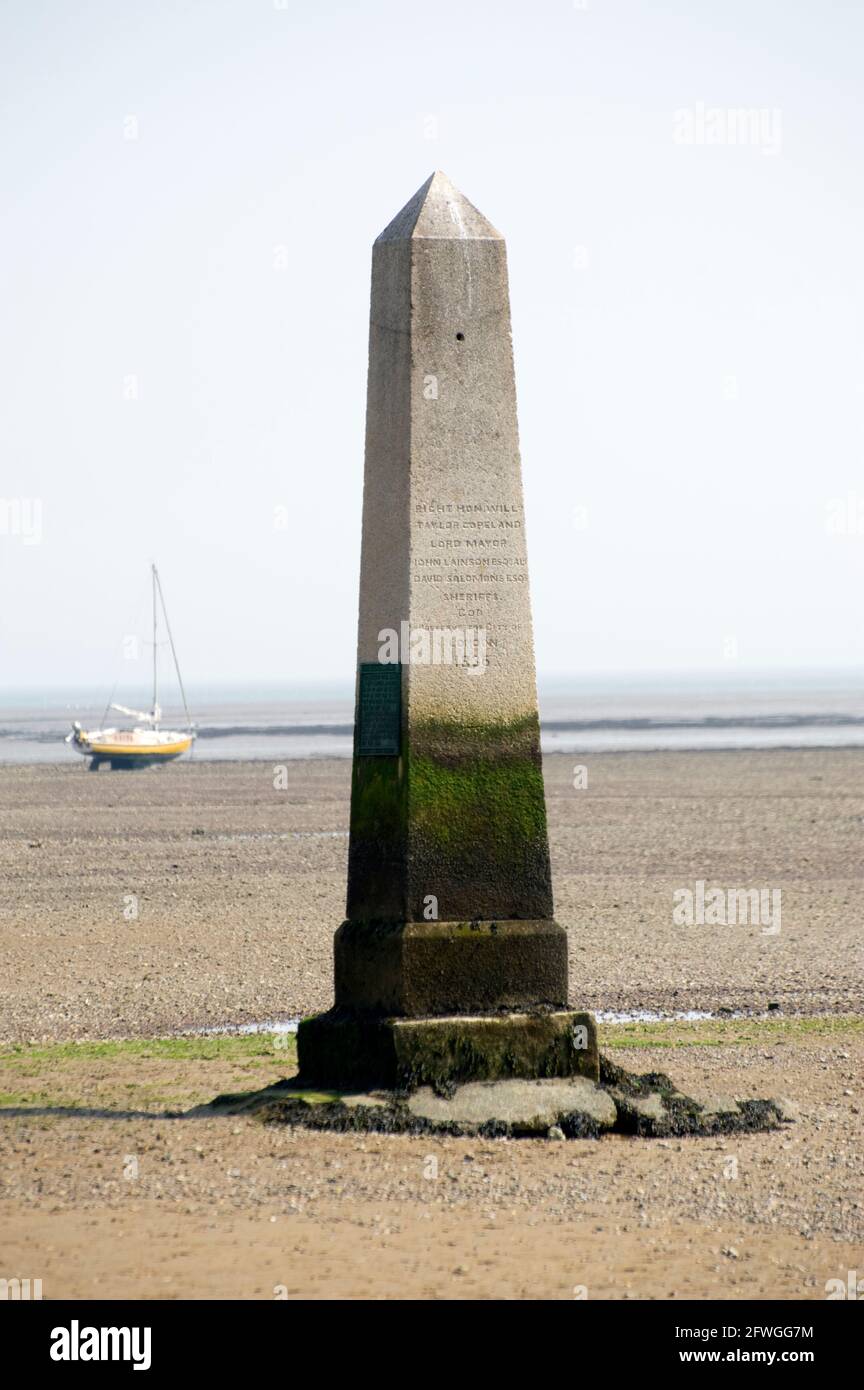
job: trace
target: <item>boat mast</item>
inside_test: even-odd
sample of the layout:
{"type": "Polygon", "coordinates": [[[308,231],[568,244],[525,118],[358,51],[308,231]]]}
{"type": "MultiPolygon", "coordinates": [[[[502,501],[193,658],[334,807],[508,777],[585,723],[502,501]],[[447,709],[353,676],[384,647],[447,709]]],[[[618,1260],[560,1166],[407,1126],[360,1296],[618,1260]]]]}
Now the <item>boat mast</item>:
{"type": "Polygon", "coordinates": [[[154,582],[154,605],[155,603],[155,594],[157,590],[171,650],[175,670],[180,690],[188,728],[191,729],[192,724],[181,673],[171,630],[161,584],[154,564],[153,568],[154,582]]]}
{"type": "Polygon", "coordinates": [[[152,574],[152,597],[153,651],[153,688],[152,711],[154,722],[154,728],[158,728],[157,712],[158,708],[157,703],[158,690],[157,685],[157,588],[158,580],[156,567],[154,562],[151,566],[152,574]]]}

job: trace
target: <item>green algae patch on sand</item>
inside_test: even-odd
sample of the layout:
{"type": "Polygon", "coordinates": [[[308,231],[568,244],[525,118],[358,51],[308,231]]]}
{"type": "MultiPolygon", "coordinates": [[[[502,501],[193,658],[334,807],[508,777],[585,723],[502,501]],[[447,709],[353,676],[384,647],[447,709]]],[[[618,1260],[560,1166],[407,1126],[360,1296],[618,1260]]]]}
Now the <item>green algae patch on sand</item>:
{"type": "Polygon", "coordinates": [[[743,1046],[771,1043],[779,1045],[859,1037],[864,1039],[864,1018],[852,1015],[777,1018],[771,1017],[696,1020],[670,1020],[608,1024],[598,1024],[600,1043],[605,1050],[704,1047],[743,1046]]]}
{"type": "Polygon", "coordinates": [[[280,1079],[268,1087],[258,1090],[220,1094],[204,1105],[197,1107],[193,1113],[199,1115],[213,1114],[234,1115],[254,1113],[276,1101],[296,1103],[308,1106],[324,1106],[341,1104],[344,1094],[334,1090],[327,1090],[304,1087],[297,1077],[287,1079],[280,1079]]]}
{"type": "MultiPolygon", "coordinates": [[[[248,1035],[179,1036],[147,1039],[118,1039],[30,1043],[0,1043],[0,1067],[46,1063],[57,1063],[121,1059],[160,1059],[202,1061],[248,1061],[274,1055],[273,1035],[267,1032],[248,1035]]],[[[279,1056],[291,1055],[296,1045],[293,1034],[280,1034],[279,1056]]]]}
{"type": "Polygon", "coordinates": [[[180,1110],[210,1098],[217,1087],[237,1089],[264,1084],[295,1069],[296,1041],[292,1035],[247,1035],[45,1043],[0,1043],[0,1109],[22,1108],[130,1111],[180,1110]]]}

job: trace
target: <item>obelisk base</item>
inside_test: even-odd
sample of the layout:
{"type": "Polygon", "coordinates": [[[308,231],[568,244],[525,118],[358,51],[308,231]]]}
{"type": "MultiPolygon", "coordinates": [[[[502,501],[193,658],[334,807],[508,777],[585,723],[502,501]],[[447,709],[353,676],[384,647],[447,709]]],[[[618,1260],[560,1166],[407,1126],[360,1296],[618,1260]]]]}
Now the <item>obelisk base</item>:
{"type": "Polygon", "coordinates": [[[389,1090],[412,1090],[428,1084],[438,1090],[471,1081],[579,1077],[599,1081],[599,1057],[595,1022],[591,1014],[567,1010],[410,1018],[383,1018],[337,1009],[301,1021],[297,1041],[300,1084],[341,1091],[370,1087],[389,1090]]]}
{"type": "Polygon", "coordinates": [[[506,919],[494,921],[344,922],[335,935],[335,1009],[376,1015],[416,1018],[432,1016],[567,1008],[567,939],[565,930],[553,920],[506,919]]]}

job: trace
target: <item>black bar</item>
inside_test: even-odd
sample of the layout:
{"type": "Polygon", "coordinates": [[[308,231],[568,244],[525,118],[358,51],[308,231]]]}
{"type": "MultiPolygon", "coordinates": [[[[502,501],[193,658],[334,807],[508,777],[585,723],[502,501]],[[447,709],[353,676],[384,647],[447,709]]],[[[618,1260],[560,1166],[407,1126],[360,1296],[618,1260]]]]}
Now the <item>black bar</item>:
{"type": "MultiPolygon", "coordinates": [[[[8,1302],[0,1305],[0,1322],[8,1355],[14,1357],[18,1377],[32,1369],[62,1381],[75,1376],[133,1374],[134,1357],[142,1364],[138,1376],[162,1377],[186,1370],[214,1375],[219,1385],[234,1375],[261,1380],[272,1373],[292,1377],[306,1361],[324,1355],[330,1375],[342,1356],[355,1375],[367,1352],[380,1373],[382,1352],[393,1367],[398,1344],[409,1357],[403,1374],[416,1362],[405,1339],[428,1326],[438,1340],[443,1332],[437,1305],[327,1302],[273,1301],[185,1301],[139,1302],[107,1301],[8,1302]],[[128,1329],[128,1336],[106,1337],[104,1351],[125,1353],[127,1360],[85,1360],[79,1353],[103,1348],[102,1329],[128,1329]],[[70,1353],[77,1347],[79,1360],[53,1359],[51,1349],[70,1353]],[[87,1329],[100,1329],[98,1340],[87,1329]]],[[[836,1304],[850,1300],[701,1302],[597,1301],[575,1299],[571,1302],[515,1306],[491,1302],[472,1306],[468,1324],[465,1303],[449,1302],[450,1356],[457,1356],[461,1380],[473,1363],[486,1382],[497,1365],[510,1370],[514,1351],[520,1344],[540,1375],[590,1377],[631,1373],[647,1384],[675,1370],[694,1380],[712,1367],[733,1374],[754,1369],[770,1383],[778,1373],[803,1370],[821,1378],[855,1363],[861,1332],[860,1314],[836,1304]],[[554,1337],[529,1351],[521,1337],[540,1317],[554,1337]]]]}

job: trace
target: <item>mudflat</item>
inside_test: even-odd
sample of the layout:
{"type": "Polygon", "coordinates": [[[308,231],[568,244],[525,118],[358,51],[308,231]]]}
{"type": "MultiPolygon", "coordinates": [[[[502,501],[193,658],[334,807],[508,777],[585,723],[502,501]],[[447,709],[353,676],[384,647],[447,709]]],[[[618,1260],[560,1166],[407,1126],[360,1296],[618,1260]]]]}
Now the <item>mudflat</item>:
{"type": "Polygon", "coordinates": [[[262,1088],[294,1070],[294,1039],[272,1029],[248,1036],[200,1035],[200,1030],[285,1019],[326,1007],[331,1000],[332,934],[344,911],[349,763],[289,761],[275,783],[273,765],[188,763],[149,772],[89,774],[78,766],[0,768],[0,954],[4,980],[0,1035],[0,1219],[3,1277],[41,1278],[45,1298],[824,1298],[864,1268],[862,1122],[864,1062],[860,913],[864,816],[864,751],[620,754],[586,758],[588,787],[574,786],[574,757],[548,757],[545,767],[558,918],[570,934],[571,1004],[597,1011],[720,1012],[721,1019],[601,1024],[601,1047],[631,1071],[666,1071],[681,1088],[740,1098],[789,1096],[801,1118],[773,1133],[676,1140],[463,1139],[315,1132],[243,1118],[189,1116],[219,1092],[262,1088]],[[676,892],[706,888],[781,890],[782,922],[686,926],[672,917],[676,892]]]}
{"type": "MultiPolygon", "coordinates": [[[[280,777],[271,763],[180,763],[159,769],[91,774],[81,765],[0,767],[0,952],[4,981],[0,1037],[8,1040],[130,1037],[294,1017],[329,1007],[332,985],[332,935],[344,915],[350,766],[347,760],[286,762],[280,777]]],[[[545,769],[557,919],[569,930],[571,1005],[601,1011],[769,1010],[803,1014],[864,1012],[864,978],[860,904],[864,861],[864,750],[613,754],[546,758],[545,769]],[[674,894],[701,883],[725,890],[781,890],[781,921],[775,934],[766,923],[678,926],[673,919],[674,894]],[[574,765],[585,764],[588,786],[577,790],[574,765]]]]}
{"type": "Polygon", "coordinates": [[[603,1050],[633,1071],[666,1070],[685,1088],[746,1098],[786,1093],[795,1099],[801,1119],[775,1132],[702,1139],[643,1140],[617,1135],[591,1140],[443,1138],[316,1132],[244,1118],[187,1118],[184,1112],[222,1091],[258,1089],[293,1070],[293,1043],[266,1036],[0,1048],[0,1223],[4,1275],[41,1279],[44,1298],[188,1298],[823,1299],[864,1267],[864,1167],[860,1130],[864,1095],[864,1023],[835,1018],[611,1026],[600,1031],[603,1050]]]}

